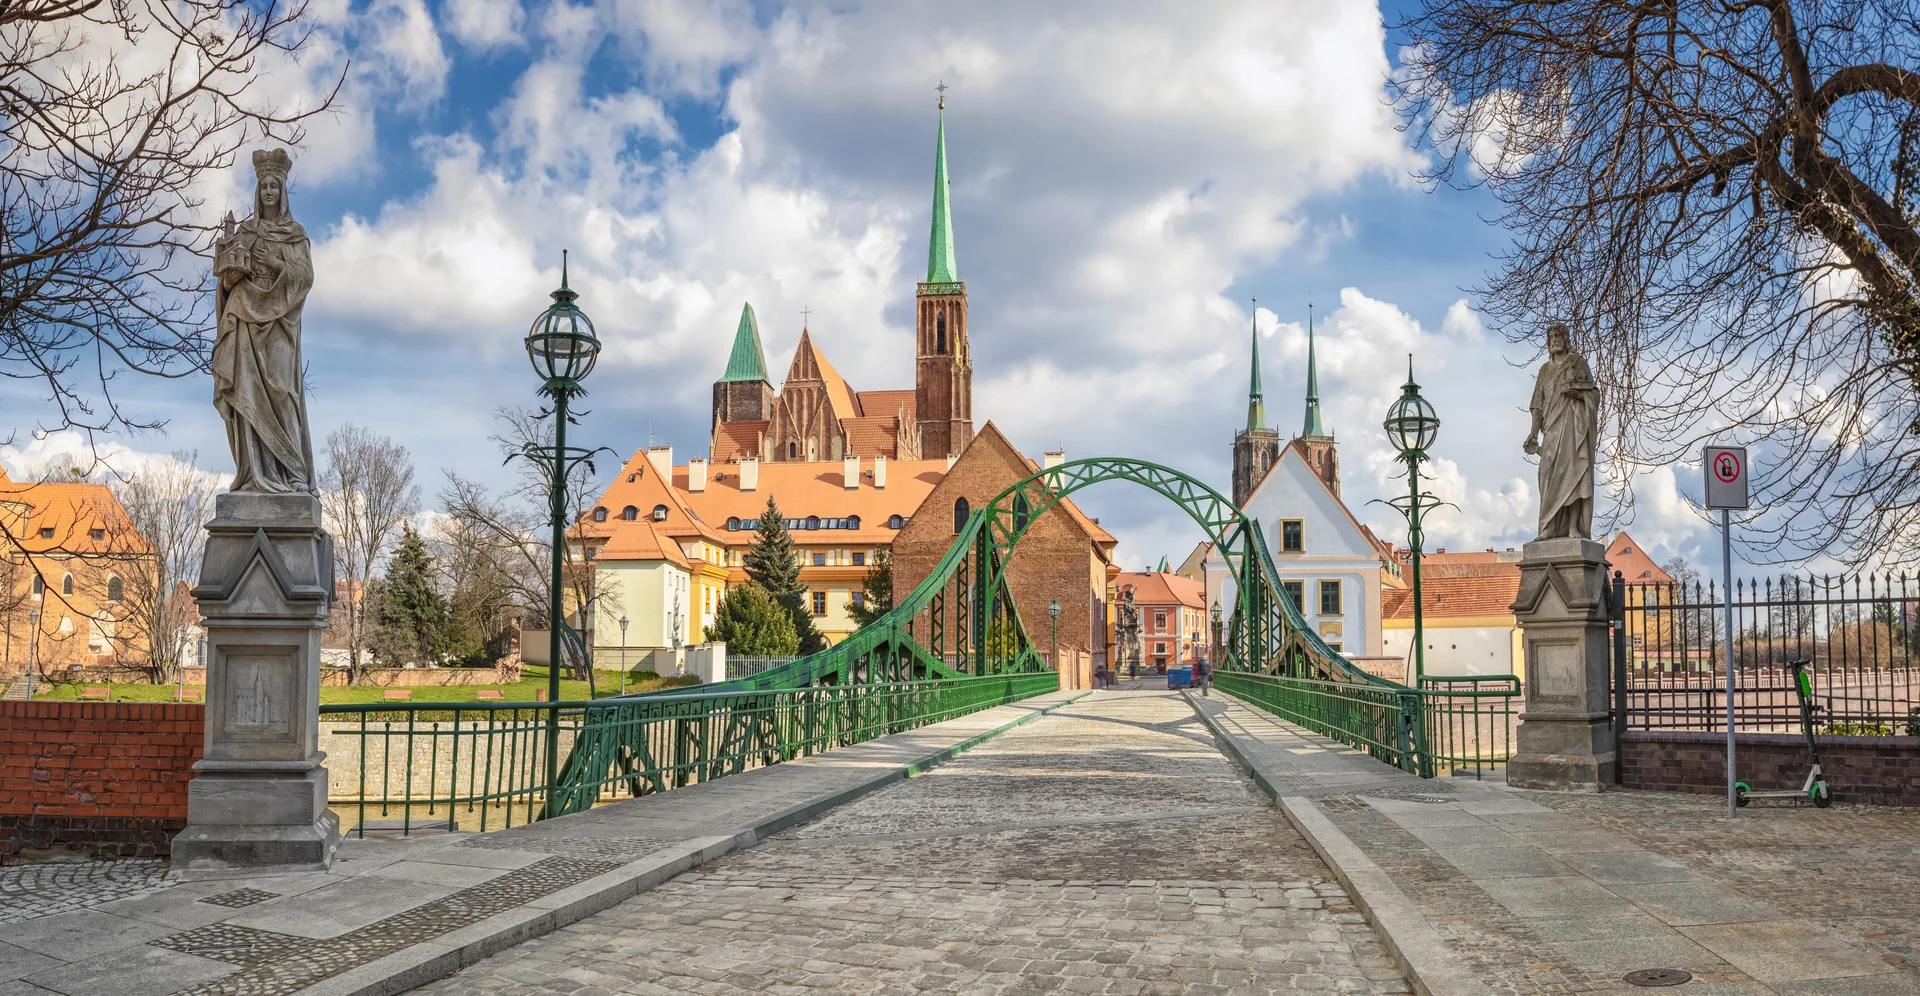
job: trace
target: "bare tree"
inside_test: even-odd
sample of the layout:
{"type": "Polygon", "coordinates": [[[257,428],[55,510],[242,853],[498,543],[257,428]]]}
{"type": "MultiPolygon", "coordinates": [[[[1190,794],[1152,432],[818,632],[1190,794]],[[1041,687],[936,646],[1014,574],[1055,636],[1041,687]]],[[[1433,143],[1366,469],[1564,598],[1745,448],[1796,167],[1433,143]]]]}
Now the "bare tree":
{"type": "Polygon", "coordinates": [[[178,378],[205,367],[211,280],[198,257],[207,250],[213,219],[201,217],[202,194],[246,144],[265,139],[297,144],[302,120],[331,106],[339,85],[310,107],[279,108],[262,82],[263,61],[289,61],[307,42],[304,3],[271,0],[241,5],[219,0],[10,0],[0,4],[0,375],[39,383],[57,415],[54,424],[88,431],[159,423],[121,408],[110,384],[123,370],[178,378]]]}
{"type": "Polygon", "coordinates": [[[414,480],[414,469],[407,449],[350,422],[329,433],[326,443],[327,466],[322,476],[321,501],[335,538],[335,556],[340,579],[345,582],[346,632],[350,654],[350,678],[359,679],[369,629],[363,598],[368,583],[402,522],[419,508],[419,489],[414,480]]]}
{"type": "Polygon", "coordinates": [[[107,635],[118,659],[151,670],[154,680],[174,680],[186,654],[186,627],[197,616],[188,591],[198,578],[205,541],[205,525],[212,514],[217,483],[196,468],[197,453],[176,453],[170,463],[145,467],[110,485],[126,516],[104,519],[122,524],[107,527],[106,550],[98,556],[124,560],[124,571],[89,571],[95,601],[112,620],[112,632],[107,635]]]}
{"type": "Polygon", "coordinates": [[[1398,26],[1411,41],[1403,71],[1392,80],[1409,128],[1438,151],[1431,179],[1491,188],[1517,241],[1482,291],[1482,305],[1512,340],[1540,344],[1547,319],[1567,319],[1591,356],[1609,424],[1608,447],[1620,499],[1630,505],[1630,467],[1693,458],[1702,439],[1725,436],[1761,441],[1755,485],[1772,511],[1749,536],[1781,557],[1829,551],[1856,558],[1920,559],[1920,236],[1915,229],[1915,197],[1920,194],[1920,22],[1910,0],[1425,0],[1422,12],[1398,26]]]}

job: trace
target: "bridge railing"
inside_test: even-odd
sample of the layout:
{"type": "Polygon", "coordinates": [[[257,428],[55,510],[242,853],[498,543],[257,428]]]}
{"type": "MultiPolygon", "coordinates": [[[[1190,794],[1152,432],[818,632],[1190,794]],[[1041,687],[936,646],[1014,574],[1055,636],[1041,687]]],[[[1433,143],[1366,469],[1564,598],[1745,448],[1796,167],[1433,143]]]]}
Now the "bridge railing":
{"type": "Polygon", "coordinates": [[[1465,771],[1482,778],[1503,766],[1512,754],[1519,684],[1513,676],[1428,679],[1420,689],[1222,670],[1214,674],[1215,687],[1269,713],[1363,751],[1377,759],[1425,778],[1465,771]]]}
{"type": "Polygon", "coordinates": [[[405,836],[422,829],[492,831],[626,797],[657,793],[886,736],[1058,689],[1057,675],[1047,672],[762,690],[601,699],[587,702],[466,704],[394,703],[321,706],[323,748],[329,752],[329,803],[352,832],[388,830],[405,836]],[[548,716],[558,714],[563,765],[557,791],[545,783],[548,716]]]}

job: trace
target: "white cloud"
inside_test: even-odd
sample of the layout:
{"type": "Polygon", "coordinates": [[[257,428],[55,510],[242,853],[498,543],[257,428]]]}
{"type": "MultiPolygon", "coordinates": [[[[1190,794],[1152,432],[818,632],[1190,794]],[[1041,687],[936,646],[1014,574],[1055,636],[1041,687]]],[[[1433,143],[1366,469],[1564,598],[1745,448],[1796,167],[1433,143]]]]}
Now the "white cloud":
{"type": "Polygon", "coordinates": [[[667,91],[708,98],[718,91],[721,70],[747,56],[759,35],[749,5],[742,0],[611,0],[613,30],[619,34],[650,82],[667,91]]]}
{"type": "Polygon", "coordinates": [[[361,19],[367,30],[368,39],[361,47],[373,57],[362,66],[364,74],[378,90],[400,93],[403,106],[416,106],[436,100],[443,94],[451,64],[442,46],[434,21],[423,0],[374,0],[361,19]]]}
{"type": "MultiPolygon", "coordinates": [[[[28,482],[46,479],[68,479],[70,469],[94,481],[105,483],[145,470],[162,470],[179,465],[192,465],[176,455],[135,449],[119,441],[107,440],[90,441],[84,433],[71,430],[63,430],[32,437],[17,445],[0,445],[0,465],[15,482],[28,482]]],[[[197,471],[216,487],[225,488],[231,474],[215,475],[197,471]]]]}
{"type": "Polygon", "coordinates": [[[521,29],[525,14],[519,0],[446,0],[443,7],[447,31],[453,38],[469,48],[482,52],[522,44],[521,29]]]}

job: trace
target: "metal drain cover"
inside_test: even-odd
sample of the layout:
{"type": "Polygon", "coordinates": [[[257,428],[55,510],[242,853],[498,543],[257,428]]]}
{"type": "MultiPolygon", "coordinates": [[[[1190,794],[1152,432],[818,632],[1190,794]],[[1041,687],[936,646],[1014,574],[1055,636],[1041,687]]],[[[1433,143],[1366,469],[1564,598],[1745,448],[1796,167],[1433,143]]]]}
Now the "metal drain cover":
{"type": "Polygon", "coordinates": [[[1632,971],[1624,975],[1624,981],[1634,986],[1647,987],[1665,987],[1682,985],[1692,980],[1692,975],[1687,971],[1668,968],[1652,968],[1632,971]]]}

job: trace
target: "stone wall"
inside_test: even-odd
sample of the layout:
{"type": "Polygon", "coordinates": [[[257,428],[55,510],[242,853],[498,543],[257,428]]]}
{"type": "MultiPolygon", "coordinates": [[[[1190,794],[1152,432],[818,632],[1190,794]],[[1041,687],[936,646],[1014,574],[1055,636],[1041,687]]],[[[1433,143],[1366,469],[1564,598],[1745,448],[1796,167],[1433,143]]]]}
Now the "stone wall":
{"type": "Polygon", "coordinates": [[[203,748],[204,707],[197,704],[0,701],[0,863],[24,851],[64,845],[102,856],[164,856],[170,852],[170,838],[187,824],[187,783],[203,748]]]}
{"type": "MultiPolygon", "coordinates": [[[[1837,802],[1920,807],[1920,737],[1824,736],[1818,738],[1824,773],[1837,802]]],[[[1621,750],[1624,787],[1721,795],[1725,790],[1725,734],[1687,731],[1627,731],[1621,750]]],[[[1810,760],[1802,736],[1777,734],[1742,734],[1737,736],[1736,775],[1755,790],[1797,788],[1804,782],[1810,760]]]]}
{"type": "MultiPolygon", "coordinates": [[[[503,664],[490,668],[375,668],[363,672],[360,685],[378,687],[462,687],[512,683],[520,680],[520,670],[503,664]]],[[[135,683],[145,675],[141,670],[109,665],[63,668],[50,672],[51,680],[92,684],[135,683]]],[[[348,668],[325,667],[321,673],[321,684],[329,686],[348,686],[348,668]]],[[[185,670],[185,684],[190,687],[205,685],[205,668],[190,665],[185,670]]]]}

